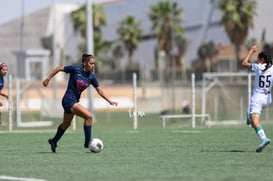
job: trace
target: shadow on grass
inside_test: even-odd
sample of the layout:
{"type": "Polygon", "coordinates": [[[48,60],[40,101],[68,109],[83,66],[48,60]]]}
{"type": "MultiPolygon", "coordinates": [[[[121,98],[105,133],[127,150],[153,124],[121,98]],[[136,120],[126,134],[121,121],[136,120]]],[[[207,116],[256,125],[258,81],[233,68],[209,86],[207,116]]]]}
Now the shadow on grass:
{"type": "Polygon", "coordinates": [[[236,153],[240,153],[251,152],[253,151],[239,150],[234,149],[232,150],[201,150],[201,152],[221,152],[236,153]]]}
{"type": "Polygon", "coordinates": [[[55,154],[57,153],[53,153],[50,151],[41,151],[36,153],[41,154],[55,154]]]}

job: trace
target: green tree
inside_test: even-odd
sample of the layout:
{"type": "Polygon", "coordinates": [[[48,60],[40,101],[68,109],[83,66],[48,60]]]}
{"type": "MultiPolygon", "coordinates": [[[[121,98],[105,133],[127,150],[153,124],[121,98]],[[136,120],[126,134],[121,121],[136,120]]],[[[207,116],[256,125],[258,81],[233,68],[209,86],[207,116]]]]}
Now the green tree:
{"type": "Polygon", "coordinates": [[[184,61],[183,57],[186,51],[187,45],[188,45],[188,41],[184,35],[184,33],[180,32],[181,33],[176,33],[174,40],[174,44],[176,45],[177,49],[177,54],[175,56],[175,66],[181,73],[182,79],[186,80],[186,71],[184,63],[184,61]]]}
{"type": "MultiPolygon", "coordinates": [[[[106,44],[101,34],[101,27],[105,25],[106,25],[106,16],[101,5],[96,4],[92,4],[93,20],[94,40],[94,50],[95,54],[98,54],[98,52],[101,48],[105,46],[106,44]]],[[[82,41],[79,47],[81,51],[85,51],[87,50],[86,45],[86,41],[87,35],[86,28],[87,24],[86,23],[87,19],[86,12],[86,5],[83,5],[78,9],[74,11],[71,13],[71,17],[73,22],[73,25],[75,30],[79,30],[81,32],[82,40],[82,41]]]]}
{"type": "Polygon", "coordinates": [[[253,19],[256,14],[255,9],[256,11],[256,2],[251,0],[219,0],[218,4],[217,2],[217,6],[222,12],[222,17],[221,21],[223,24],[225,28],[225,30],[231,42],[234,46],[235,50],[236,60],[237,60],[235,70],[239,71],[240,57],[240,48],[243,44],[248,34],[249,30],[249,29],[253,27],[253,19]]]}
{"type": "Polygon", "coordinates": [[[138,44],[141,40],[142,35],[142,31],[140,27],[141,23],[140,21],[136,21],[136,19],[132,16],[129,15],[122,20],[118,27],[117,32],[119,36],[119,39],[124,43],[125,47],[125,48],[128,52],[129,60],[129,65],[134,65],[131,63],[133,63],[132,59],[134,51],[137,49],[138,44]]]}
{"type": "Polygon", "coordinates": [[[218,51],[215,45],[211,40],[210,42],[201,44],[199,48],[198,49],[198,54],[199,58],[202,62],[203,72],[214,72],[218,71],[218,66],[216,62],[214,57],[218,54],[218,51]]]}
{"type": "Polygon", "coordinates": [[[121,41],[117,41],[112,44],[112,54],[115,59],[115,64],[117,64],[119,65],[114,67],[118,68],[121,73],[121,77],[123,83],[125,79],[125,68],[123,64],[124,57],[125,55],[125,50],[126,52],[124,45],[121,41]]]}
{"type": "MultiPolygon", "coordinates": [[[[181,15],[183,11],[183,9],[179,7],[177,3],[176,2],[172,2],[168,0],[169,1],[161,1],[156,4],[151,6],[150,9],[149,17],[152,23],[152,30],[155,35],[156,35],[158,43],[158,47],[159,51],[162,50],[165,52],[167,64],[171,67],[171,53],[174,47],[174,43],[173,39],[177,36],[175,35],[184,32],[184,29],[180,25],[182,21],[181,15]]],[[[184,52],[184,48],[179,47],[178,50],[182,50],[183,54],[184,52]]],[[[185,45],[183,42],[181,45],[185,45]]]]}

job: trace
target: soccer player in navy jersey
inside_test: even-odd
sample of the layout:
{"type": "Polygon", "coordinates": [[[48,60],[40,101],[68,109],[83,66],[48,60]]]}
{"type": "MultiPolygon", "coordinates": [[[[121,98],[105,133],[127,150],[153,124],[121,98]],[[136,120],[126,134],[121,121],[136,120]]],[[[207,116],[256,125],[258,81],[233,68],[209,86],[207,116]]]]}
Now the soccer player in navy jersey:
{"type": "MultiPolygon", "coordinates": [[[[2,91],[4,87],[4,76],[6,76],[8,72],[8,68],[7,64],[3,63],[0,63],[0,95],[8,99],[9,98],[7,93],[6,93],[2,91]]],[[[0,113],[0,125],[2,124],[1,111],[0,113]]],[[[0,102],[0,106],[4,105],[2,104],[4,103],[0,102]]]]}
{"type": "Polygon", "coordinates": [[[82,54],[82,66],[59,66],[54,69],[42,83],[46,87],[48,86],[49,82],[57,73],[61,71],[70,74],[67,89],[64,95],[62,100],[62,104],[64,111],[63,122],[60,124],[54,137],[48,140],[51,147],[51,150],[54,154],[56,151],[57,143],[63,135],[65,131],[70,125],[74,115],[81,117],[85,120],[84,123],[84,128],[85,138],[84,147],[88,148],[89,144],[92,139],[92,116],[91,112],[80,104],[79,101],[81,94],[89,85],[93,85],[93,86],[101,97],[103,98],[111,105],[117,106],[117,102],[112,101],[108,98],[100,87],[95,75],[93,73],[95,66],[95,59],[93,55],[89,54],[82,54]]]}

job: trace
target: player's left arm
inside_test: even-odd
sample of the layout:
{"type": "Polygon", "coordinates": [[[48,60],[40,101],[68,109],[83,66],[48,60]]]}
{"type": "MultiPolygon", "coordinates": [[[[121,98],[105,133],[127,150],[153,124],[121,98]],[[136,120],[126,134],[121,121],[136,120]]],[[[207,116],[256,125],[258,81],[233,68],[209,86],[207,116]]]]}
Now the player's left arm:
{"type": "Polygon", "coordinates": [[[116,107],[118,103],[114,101],[112,101],[107,97],[102,89],[98,86],[99,87],[95,87],[95,88],[99,95],[107,101],[110,105],[115,105],[116,107]]]}

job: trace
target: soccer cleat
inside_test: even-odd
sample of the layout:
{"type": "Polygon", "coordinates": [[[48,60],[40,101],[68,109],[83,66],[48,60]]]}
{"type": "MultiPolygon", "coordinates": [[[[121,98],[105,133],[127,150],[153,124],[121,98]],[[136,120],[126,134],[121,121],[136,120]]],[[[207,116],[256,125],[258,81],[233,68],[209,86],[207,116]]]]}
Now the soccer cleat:
{"type": "Polygon", "coordinates": [[[54,143],[52,139],[48,139],[48,143],[49,143],[51,147],[51,151],[54,153],[56,153],[56,149],[57,145],[58,144],[54,143]]]}
{"type": "Polygon", "coordinates": [[[256,150],[257,154],[259,152],[262,152],[265,147],[269,144],[270,144],[271,140],[267,138],[266,138],[264,139],[263,139],[261,144],[260,144],[256,150]]]}
{"type": "Polygon", "coordinates": [[[246,123],[248,125],[252,124],[251,123],[250,115],[249,110],[246,112],[246,118],[247,116],[246,123]]]}
{"type": "Polygon", "coordinates": [[[91,141],[87,144],[88,143],[84,143],[84,148],[89,148],[89,144],[90,146],[91,141]]]}

